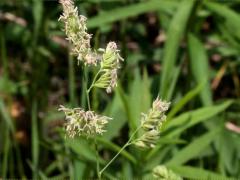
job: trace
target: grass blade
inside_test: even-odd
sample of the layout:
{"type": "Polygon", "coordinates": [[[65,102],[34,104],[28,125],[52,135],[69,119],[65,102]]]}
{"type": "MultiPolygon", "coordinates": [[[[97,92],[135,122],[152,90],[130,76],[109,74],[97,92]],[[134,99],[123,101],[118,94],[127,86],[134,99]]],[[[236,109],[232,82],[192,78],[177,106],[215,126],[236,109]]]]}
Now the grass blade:
{"type": "Polygon", "coordinates": [[[13,133],[14,135],[15,131],[15,128],[13,123],[8,113],[7,112],[6,107],[5,109],[5,105],[1,99],[0,101],[0,112],[2,116],[5,121],[5,122],[9,128],[12,134],[13,133]]]}
{"type": "Polygon", "coordinates": [[[139,70],[137,70],[135,72],[135,79],[133,83],[131,85],[130,94],[128,102],[130,110],[130,115],[129,124],[132,131],[136,129],[139,126],[140,122],[141,112],[147,112],[151,104],[151,99],[150,88],[151,82],[148,77],[147,74],[146,70],[145,72],[144,70],[144,74],[142,79],[139,70]]]}
{"type": "Polygon", "coordinates": [[[232,10],[226,6],[224,6],[218,3],[210,1],[205,1],[204,5],[213,12],[222,17],[225,19],[226,23],[230,29],[233,34],[240,39],[240,14],[237,13],[232,10]]]}
{"type": "Polygon", "coordinates": [[[42,0],[33,0],[33,7],[32,11],[33,10],[34,26],[34,41],[36,44],[37,40],[37,39],[39,32],[41,24],[43,11],[43,4],[42,0]]]}
{"type": "Polygon", "coordinates": [[[234,180],[234,178],[228,178],[224,176],[220,175],[216,173],[199,168],[197,168],[189,166],[170,166],[168,167],[176,173],[185,178],[190,179],[196,179],[197,176],[197,179],[220,180],[234,180]]]}
{"type": "MultiPolygon", "coordinates": [[[[34,176],[39,176],[41,180],[42,179],[47,179],[47,176],[40,170],[39,170],[35,173],[39,173],[34,176]]],[[[28,164],[32,171],[36,171],[34,170],[36,169],[31,161],[27,160],[27,164],[28,164]]]]}
{"type": "Polygon", "coordinates": [[[114,119],[110,120],[107,126],[106,132],[102,135],[105,139],[110,140],[118,136],[120,133],[121,128],[123,127],[126,122],[127,117],[126,116],[123,101],[121,100],[121,96],[119,92],[119,88],[117,88],[115,94],[115,95],[111,103],[110,102],[108,106],[106,109],[106,114],[114,119]]]}
{"type": "Polygon", "coordinates": [[[84,163],[78,160],[74,160],[74,164],[73,162],[74,166],[74,179],[84,179],[84,173],[87,167],[88,166],[84,163]]]}
{"type": "Polygon", "coordinates": [[[108,23],[112,23],[112,22],[128,18],[129,17],[136,16],[143,13],[151,11],[160,10],[165,11],[171,9],[172,9],[177,5],[176,2],[172,1],[156,0],[150,0],[152,1],[142,2],[137,4],[129,5],[128,6],[115,9],[114,9],[110,11],[101,13],[101,14],[94,17],[88,20],[88,28],[93,28],[101,26],[103,26],[108,23]]]}
{"type": "Polygon", "coordinates": [[[6,126],[5,132],[5,136],[4,141],[5,139],[4,146],[4,156],[2,162],[2,169],[1,174],[2,172],[2,177],[3,179],[7,178],[8,166],[9,151],[10,147],[10,135],[9,130],[6,126]]]}
{"type": "Polygon", "coordinates": [[[0,35],[1,33],[0,38],[0,50],[1,56],[0,56],[2,60],[3,74],[5,77],[8,77],[8,63],[7,58],[6,47],[5,40],[2,30],[0,30],[0,35]]]}
{"type": "Polygon", "coordinates": [[[122,178],[125,179],[134,179],[134,176],[132,168],[130,163],[126,161],[127,162],[123,162],[122,178]]]}
{"type": "MultiPolygon", "coordinates": [[[[174,117],[175,114],[184,107],[185,103],[186,104],[196,96],[202,89],[204,84],[202,84],[204,83],[200,84],[195,88],[191,90],[177,103],[169,113],[167,117],[168,117],[169,121],[172,117],[174,117]]],[[[166,125],[168,121],[169,122],[168,120],[166,123],[166,125]]]]}
{"type": "Polygon", "coordinates": [[[190,13],[195,2],[195,0],[190,1],[188,0],[183,0],[180,4],[178,9],[171,22],[168,30],[167,35],[168,40],[166,42],[165,49],[164,47],[163,67],[161,79],[160,93],[162,98],[166,98],[168,90],[171,85],[172,80],[173,76],[172,74],[177,58],[179,47],[180,42],[186,28],[186,25],[190,15],[190,13]]]}
{"type": "Polygon", "coordinates": [[[32,165],[33,169],[32,170],[33,174],[32,174],[34,179],[37,179],[38,177],[38,166],[39,150],[39,143],[38,130],[37,113],[37,104],[36,100],[34,100],[32,108],[32,120],[31,125],[32,125],[31,129],[32,147],[32,165]]]}
{"type": "MultiPolygon", "coordinates": [[[[95,153],[95,152],[90,146],[86,140],[82,138],[76,138],[74,139],[67,139],[65,140],[66,146],[68,146],[71,150],[77,154],[79,158],[92,162],[96,162],[95,153]]],[[[103,159],[100,159],[100,163],[102,163],[104,162],[103,159]]]]}
{"type": "Polygon", "coordinates": [[[191,111],[183,114],[171,120],[165,130],[164,129],[165,132],[170,130],[175,129],[167,134],[168,137],[172,137],[180,134],[186,129],[191,127],[212,117],[223,111],[227,108],[233,103],[231,102],[233,101],[229,100],[219,105],[215,105],[207,107],[196,109],[198,110],[191,111]]]}
{"type": "Polygon", "coordinates": [[[174,157],[165,164],[169,165],[179,165],[183,164],[189,160],[195,157],[204,149],[215,139],[222,128],[217,127],[217,128],[214,129],[206,133],[200,137],[195,140],[187,146],[174,155],[174,157]]]}
{"type": "Polygon", "coordinates": [[[209,70],[208,59],[205,49],[202,44],[194,34],[189,34],[188,37],[188,47],[190,56],[190,60],[191,70],[195,79],[198,84],[205,82],[205,85],[200,94],[200,95],[203,105],[207,106],[212,104],[212,97],[211,90],[209,82],[209,73],[207,73],[205,72],[209,70]]]}
{"type": "Polygon", "coordinates": [[[177,66],[179,67],[174,67],[173,78],[171,79],[173,79],[168,91],[166,100],[169,100],[169,102],[172,98],[174,91],[175,88],[177,84],[177,81],[179,77],[181,70],[181,66],[177,66]]]}
{"type": "MultiPolygon", "coordinates": [[[[16,132],[14,123],[13,122],[9,114],[3,101],[0,98],[0,113],[5,121],[5,122],[8,127],[8,128],[12,135],[15,135],[16,132]]],[[[16,159],[17,163],[16,166],[20,176],[23,178],[25,178],[25,176],[23,166],[22,158],[20,153],[20,149],[18,144],[14,138],[11,143],[12,143],[12,147],[14,147],[16,152],[16,159]]],[[[10,162],[10,166],[12,166],[12,162],[10,162]]],[[[12,158],[13,160],[13,157],[9,157],[12,158]]],[[[13,153],[13,148],[12,151],[13,153]]]]}

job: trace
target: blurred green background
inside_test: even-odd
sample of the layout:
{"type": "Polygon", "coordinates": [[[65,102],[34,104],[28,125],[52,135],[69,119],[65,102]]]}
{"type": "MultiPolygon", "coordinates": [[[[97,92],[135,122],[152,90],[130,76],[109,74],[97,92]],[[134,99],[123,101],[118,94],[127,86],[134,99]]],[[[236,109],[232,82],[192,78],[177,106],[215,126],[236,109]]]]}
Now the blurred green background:
{"type": "MultiPolygon", "coordinates": [[[[159,94],[161,98],[172,102],[168,115],[168,122],[164,128],[156,149],[144,151],[133,147],[126,149],[105,173],[103,178],[110,179],[120,178],[125,179],[152,179],[151,170],[158,164],[166,165],[170,169],[184,178],[215,179],[240,179],[240,33],[240,0],[75,0],[79,13],[88,17],[88,31],[93,34],[92,46],[96,48],[104,48],[109,41],[116,41],[125,60],[119,73],[120,80],[117,88],[113,94],[109,95],[102,90],[94,90],[91,95],[91,100],[95,111],[115,118],[109,123],[106,134],[98,138],[101,157],[100,162],[102,166],[114,155],[127,140],[129,135],[137,126],[140,122],[140,112],[147,112],[153,99],[159,94]]],[[[60,104],[70,107],[86,107],[86,99],[83,84],[83,72],[81,66],[77,66],[77,60],[70,55],[62,24],[57,21],[63,9],[58,2],[53,0],[1,0],[0,5],[0,179],[12,178],[55,179],[87,179],[96,177],[95,166],[95,155],[92,143],[82,138],[68,139],[64,137],[63,125],[64,121],[64,114],[57,111],[60,104]]],[[[91,78],[96,70],[90,68],[86,74],[91,78]]]]}

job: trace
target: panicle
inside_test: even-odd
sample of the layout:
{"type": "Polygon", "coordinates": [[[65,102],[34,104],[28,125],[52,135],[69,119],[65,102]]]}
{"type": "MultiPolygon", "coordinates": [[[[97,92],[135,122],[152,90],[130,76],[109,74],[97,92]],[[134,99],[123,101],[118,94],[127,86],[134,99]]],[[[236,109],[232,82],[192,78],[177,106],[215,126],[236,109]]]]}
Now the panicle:
{"type": "Polygon", "coordinates": [[[99,115],[92,111],[84,111],[83,109],[79,108],[72,108],[74,109],[67,108],[61,105],[59,109],[59,111],[63,111],[65,113],[66,123],[65,122],[66,132],[67,136],[71,138],[75,137],[76,135],[81,136],[92,137],[100,134],[101,136],[101,134],[106,131],[104,129],[106,125],[111,118],[110,118],[106,116],[99,115]]]}
{"type": "Polygon", "coordinates": [[[166,116],[165,113],[168,109],[171,103],[160,100],[158,96],[155,101],[152,103],[152,107],[147,114],[142,113],[141,122],[141,128],[143,132],[142,136],[135,141],[135,145],[139,147],[146,148],[153,148],[155,145],[160,136],[160,130],[164,121],[166,120],[166,116]]]}
{"type": "Polygon", "coordinates": [[[94,84],[94,86],[106,89],[107,94],[108,93],[111,93],[113,89],[117,86],[117,81],[118,77],[117,72],[120,67],[120,61],[124,61],[124,59],[120,56],[119,52],[120,52],[117,48],[117,46],[115,42],[109,42],[107,45],[107,46],[103,53],[101,63],[101,75],[98,79],[94,84]]]}
{"type": "Polygon", "coordinates": [[[90,39],[91,41],[91,35],[87,33],[87,29],[86,24],[87,19],[86,17],[82,15],[78,16],[78,11],[76,7],[74,7],[74,4],[72,0],[60,0],[61,5],[62,3],[63,9],[63,13],[60,17],[59,20],[63,22],[64,22],[64,29],[67,36],[67,40],[71,43],[71,50],[74,55],[77,56],[78,62],[83,61],[85,65],[96,65],[97,61],[97,57],[96,53],[91,50],[90,39]]]}

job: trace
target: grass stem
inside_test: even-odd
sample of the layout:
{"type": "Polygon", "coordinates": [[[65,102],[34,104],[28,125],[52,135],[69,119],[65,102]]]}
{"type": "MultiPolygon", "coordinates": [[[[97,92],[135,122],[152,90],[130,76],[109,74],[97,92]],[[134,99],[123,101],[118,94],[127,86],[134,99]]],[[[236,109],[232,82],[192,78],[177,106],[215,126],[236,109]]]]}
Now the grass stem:
{"type": "Polygon", "coordinates": [[[105,164],[105,166],[100,172],[100,178],[102,174],[108,167],[118,156],[126,147],[132,144],[131,142],[133,138],[138,131],[141,127],[141,124],[132,134],[130,138],[129,139],[125,144],[118,152],[108,163],[106,166],[105,164]]]}

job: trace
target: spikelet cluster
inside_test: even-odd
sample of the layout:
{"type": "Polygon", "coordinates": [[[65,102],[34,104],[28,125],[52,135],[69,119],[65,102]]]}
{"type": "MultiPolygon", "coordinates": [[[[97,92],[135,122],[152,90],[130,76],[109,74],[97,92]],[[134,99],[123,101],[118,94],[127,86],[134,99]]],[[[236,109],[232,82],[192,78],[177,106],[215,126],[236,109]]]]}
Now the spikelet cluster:
{"type": "Polygon", "coordinates": [[[101,134],[106,131],[104,129],[106,125],[111,118],[110,118],[106,116],[99,115],[92,111],[84,111],[83,109],[79,108],[72,108],[74,109],[67,108],[63,106],[60,106],[59,111],[63,111],[65,113],[66,119],[66,124],[65,122],[66,129],[66,133],[68,137],[72,138],[76,136],[83,136],[90,137],[95,136],[100,134],[101,136],[101,134]]]}
{"type": "Polygon", "coordinates": [[[100,72],[101,70],[101,75],[98,79],[94,84],[94,86],[106,89],[107,94],[108,93],[111,93],[115,86],[116,88],[117,84],[117,72],[120,67],[120,61],[121,61],[125,60],[120,56],[119,52],[120,52],[117,48],[117,46],[115,42],[109,42],[105,50],[103,50],[103,53],[101,63],[101,67],[100,72]]]}
{"type": "Polygon", "coordinates": [[[92,50],[90,43],[91,37],[87,32],[86,22],[87,18],[81,15],[79,17],[78,13],[77,8],[75,8],[72,0],[59,0],[63,7],[63,13],[60,17],[59,20],[63,21],[65,25],[65,32],[67,36],[67,40],[69,40],[72,46],[71,49],[72,53],[77,56],[78,62],[83,61],[85,65],[97,65],[97,63],[101,61],[100,66],[100,71],[98,79],[95,81],[93,86],[106,89],[106,93],[111,93],[113,89],[117,86],[117,80],[118,76],[117,72],[120,67],[120,61],[123,61],[123,59],[120,55],[115,42],[108,42],[106,49],[101,49],[102,54],[96,53],[96,51],[92,50]]]}
{"type": "Polygon", "coordinates": [[[183,179],[172,171],[166,168],[165,166],[160,165],[158,166],[157,166],[153,169],[152,174],[154,178],[164,180],[181,180],[183,179]]]}
{"type": "Polygon", "coordinates": [[[160,135],[160,130],[164,121],[166,120],[166,116],[165,113],[168,109],[170,104],[171,103],[160,100],[158,96],[154,102],[153,101],[152,107],[149,111],[148,114],[142,114],[141,123],[141,127],[143,131],[143,132],[142,136],[135,141],[135,145],[136,145],[143,148],[151,148],[155,147],[155,145],[160,135]]]}
{"type": "Polygon", "coordinates": [[[67,40],[71,43],[72,47],[71,48],[72,52],[76,57],[77,55],[78,62],[81,61],[88,65],[96,65],[97,61],[97,55],[91,49],[90,41],[91,39],[91,35],[87,33],[86,21],[87,19],[85,16],[81,15],[79,17],[77,8],[74,7],[74,4],[72,0],[60,0],[61,5],[62,3],[63,9],[63,14],[60,16],[59,21],[60,19],[64,23],[65,27],[64,29],[67,36],[67,40]]]}

